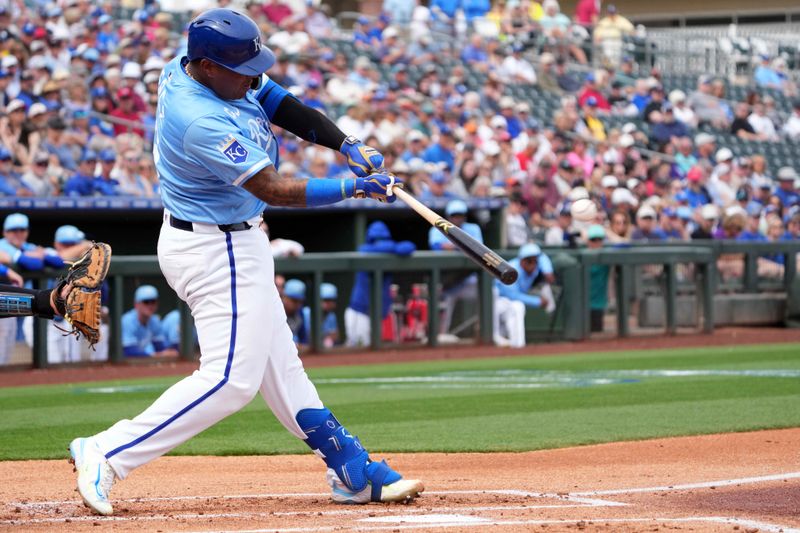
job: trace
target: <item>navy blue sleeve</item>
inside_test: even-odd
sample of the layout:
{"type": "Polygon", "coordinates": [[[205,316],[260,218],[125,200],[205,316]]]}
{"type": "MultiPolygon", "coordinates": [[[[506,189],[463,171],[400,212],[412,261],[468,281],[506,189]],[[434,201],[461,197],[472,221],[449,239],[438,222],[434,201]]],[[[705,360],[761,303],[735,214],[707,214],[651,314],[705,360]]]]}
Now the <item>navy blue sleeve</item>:
{"type": "Polygon", "coordinates": [[[135,346],[127,346],[123,348],[123,353],[125,356],[142,357],[146,357],[150,355],[143,350],[138,347],[139,346],[133,345],[135,346]]]}
{"type": "Polygon", "coordinates": [[[47,254],[44,258],[44,264],[47,266],[58,269],[63,268],[65,265],[64,261],[57,255],[47,254]]]}
{"type": "Polygon", "coordinates": [[[152,342],[155,349],[155,350],[159,352],[164,350],[166,347],[164,342],[163,341],[153,340],[152,342]]]}
{"type": "Polygon", "coordinates": [[[264,73],[262,80],[262,86],[256,92],[254,96],[261,105],[270,121],[272,121],[279,105],[286,95],[290,95],[289,91],[270,79],[264,73]]]}
{"type": "Polygon", "coordinates": [[[408,256],[412,254],[417,249],[414,243],[410,241],[401,241],[394,244],[395,245],[394,253],[399,256],[408,256]]]}
{"type": "Polygon", "coordinates": [[[44,261],[40,259],[27,255],[23,253],[18,257],[17,264],[27,270],[37,271],[44,269],[44,261]]]}

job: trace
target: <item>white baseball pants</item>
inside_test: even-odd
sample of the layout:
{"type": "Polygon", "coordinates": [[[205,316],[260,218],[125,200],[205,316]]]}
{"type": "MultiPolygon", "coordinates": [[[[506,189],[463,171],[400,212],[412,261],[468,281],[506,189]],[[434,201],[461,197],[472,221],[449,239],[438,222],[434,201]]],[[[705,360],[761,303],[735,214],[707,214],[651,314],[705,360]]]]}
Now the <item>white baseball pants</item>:
{"type": "Polygon", "coordinates": [[[260,219],[249,220],[252,229],[224,233],[214,225],[194,223],[194,232],[177,229],[169,225],[166,211],[158,245],[159,265],[169,284],[189,306],[195,321],[201,350],[200,367],[190,376],[172,386],[146,410],[131,420],[122,420],[94,437],[119,478],[125,478],[131,470],[160,456],[248,404],[259,391],[280,422],[293,434],[302,440],[306,437],[294,418],[301,409],[323,407],[314,385],[310,382],[299,358],[274,281],[274,264],[267,237],[258,227],[260,219]]]}
{"type": "Polygon", "coordinates": [[[344,317],[346,337],[346,346],[351,347],[365,347],[370,346],[371,342],[370,336],[371,330],[370,316],[348,307],[345,311],[344,317]]]}
{"type": "Polygon", "coordinates": [[[495,336],[501,335],[502,329],[504,329],[510,347],[519,348],[525,346],[526,342],[525,335],[525,315],[526,311],[525,304],[518,300],[514,300],[498,295],[496,290],[495,293],[493,314],[493,327],[495,336]]]}

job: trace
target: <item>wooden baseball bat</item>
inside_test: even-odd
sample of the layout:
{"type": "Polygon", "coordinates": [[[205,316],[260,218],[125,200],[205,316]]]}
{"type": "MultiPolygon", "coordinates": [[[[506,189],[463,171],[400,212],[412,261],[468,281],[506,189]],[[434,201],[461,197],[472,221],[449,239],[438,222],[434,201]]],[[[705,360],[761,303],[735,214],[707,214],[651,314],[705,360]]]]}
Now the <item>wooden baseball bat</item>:
{"type": "Polygon", "coordinates": [[[493,251],[444,218],[426,206],[402,188],[394,187],[393,193],[416,212],[442,233],[462,252],[482,268],[506,285],[511,285],[518,279],[518,271],[493,251]]]}

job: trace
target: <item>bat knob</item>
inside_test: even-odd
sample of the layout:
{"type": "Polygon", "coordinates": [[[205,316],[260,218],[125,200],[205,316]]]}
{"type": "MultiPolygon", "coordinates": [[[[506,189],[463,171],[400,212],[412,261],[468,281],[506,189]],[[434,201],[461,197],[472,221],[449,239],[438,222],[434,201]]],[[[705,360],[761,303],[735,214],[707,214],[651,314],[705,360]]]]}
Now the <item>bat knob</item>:
{"type": "Polygon", "coordinates": [[[518,272],[515,268],[511,268],[501,273],[500,280],[503,284],[509,285],[515,283],[518,278],[518,272]]]}

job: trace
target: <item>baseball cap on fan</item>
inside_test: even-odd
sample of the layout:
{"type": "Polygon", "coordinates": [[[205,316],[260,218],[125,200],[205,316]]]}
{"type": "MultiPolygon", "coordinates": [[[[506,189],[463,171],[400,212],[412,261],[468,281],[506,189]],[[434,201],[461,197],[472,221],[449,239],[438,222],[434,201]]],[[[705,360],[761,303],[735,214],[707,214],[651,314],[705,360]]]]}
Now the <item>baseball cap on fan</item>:
{"type": "Polygon", "coordinates": [[[84,240],[85,234],[73,225],[65,225],[58,228],[55,234],[54,241],[57,243],[67,245],[76,244],[84,240]]]}
{"type": "Polygon", "coordinates": [[[25,230],[29,229],[29,221],[28,217],[24,214],[20,213],[12,213],[5,218],[3,226],[3,231],[7,231],[19,229],[25,230]]]}
{"type": "Polygon", "coordinates": [[[159,296],[158,291],[155,286],[149,285],[142,285],[136,289],[134,297],[134,302],[137,303],[150,300],[157,300],[159,296]]]}

